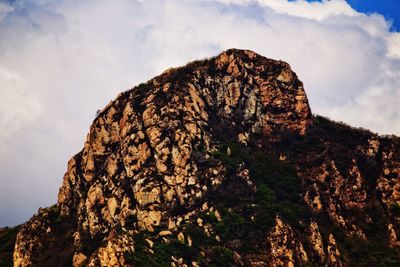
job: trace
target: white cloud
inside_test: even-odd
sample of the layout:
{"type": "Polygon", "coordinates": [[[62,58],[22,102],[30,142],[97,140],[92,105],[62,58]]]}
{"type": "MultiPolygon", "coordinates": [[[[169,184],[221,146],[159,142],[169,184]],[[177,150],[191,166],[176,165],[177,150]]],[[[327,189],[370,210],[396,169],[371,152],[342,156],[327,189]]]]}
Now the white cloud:
{"type": "Polygon", "coordinates": [[[0,68],[0,83],[2,88],[0,91],[1,106],[0,104],[0,123],[4,129],[1,135],[3,140],[6,141],[16,131],[22,127],[27,123],[35,120],[41,114],[41,106],[39,101],[34,94],[28,92],[26,83],[24,82],[22,77],[16,73],[11,72],[0,68]]]}
{"type": "Polygon", "coordinates": [[[341,16],[345,16],[352,17],[357,15],[357,12],[352,9],[344,0],[332,0],[330,1],[324,0],[321,2],[308,2],[304,0],[297,1],[293,2],[284,1],[280,0],[259,0],[259,3],[265,6],[270,7],[275,11],[281,13],[287,14],[295,17],[306,18],[310,19],[321,20],[325,19],[329,17],[341,16]]]}
{"type": "Polygon", "coordinates": [[[13,7],[9,4],[5,2],[0,2],[0,22],[2,21],[4,17],[6,17],[8,13],[10,13],[13,9],[13,7]]]}
{"type": "Polygon", "coordinates": [[[400,59],[400,33],[393,33],[388,36],[388,51],[387,56],[392,58],[399,59],[400,59]]]}
{"type": "Polygon", "coordinates": [[[319,20],[325,19],[329,17],[342,16],[346,16],[350,17],[359,15],[360,14],[350,7],[345,0],[326,0],[310,2],[303,0],[292,1],[272,0],[218,0],[218,2],[226,4],[231,4],[240,5],[244,6],[254,4],[258,4],[263,7],[267,7],[273,9],[275,12],[288,15],[295,17],[319,20]]]}
{"type": "Polygon", "coordinates": [[[97,109],[101,108],[119,93],[162,72],[166,68],[184,64],[189,61],[215,55],[222,50],[234,47],[251,49],[265,56],[288,61],[304,83],[313,111],[331,118],[384,133],[400,133],[399,115],[400,61],[400,34],[389,32],[389,23],[379,14],[368,15],[356,12],[343,0],[316,2],[275,0],[163,1],[73,1],[59,0],[55,1],[18,1],[12,5],[0,3],[0,120],[5,129],[0,132],[0,225],[22,222],[40,205],[44,206],[54,202],[68,158],[81,149],[87,131],[97,109]],[[12,210],[20,212],[12,215],[12,210]]]}

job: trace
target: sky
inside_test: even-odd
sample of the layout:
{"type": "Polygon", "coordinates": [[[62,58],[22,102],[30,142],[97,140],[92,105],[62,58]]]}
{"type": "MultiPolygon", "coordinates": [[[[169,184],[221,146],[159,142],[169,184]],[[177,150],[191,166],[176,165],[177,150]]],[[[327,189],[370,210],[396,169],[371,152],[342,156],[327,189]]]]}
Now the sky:
{"type": "Polygon", "coordinates": [[[348,4],[349,4],[357,11],[370,14],[371,13],[378,13],[384,16],[387,21],[391,23],[391,30],[396,31],[400,31],[400,2],[397,0],[347,0],[348,4]]]}
{"type": "Polygon", "coordinates": [[[82,149],[86,135],[98,109],[102,108],[119,93],[151,78],[169,67],[183,65],[187,62],[213,56],[229,48],[250,49],[264,56],[288,62],[304,84],[313,112],[359,127],[364,127],[381,134],[400,134],[400,45],[399,20],[397,1],[334,0],[328,1],[246,0],[212,0],[198,1],[180,0],[138,1],[34,0],[18,1],[0,1],[0,124],[3,128],[0,132],[0,226],[20,224],[30,218],[38,209],[56,203],[58,190],[67,167],[67,160],[82,149]]]}

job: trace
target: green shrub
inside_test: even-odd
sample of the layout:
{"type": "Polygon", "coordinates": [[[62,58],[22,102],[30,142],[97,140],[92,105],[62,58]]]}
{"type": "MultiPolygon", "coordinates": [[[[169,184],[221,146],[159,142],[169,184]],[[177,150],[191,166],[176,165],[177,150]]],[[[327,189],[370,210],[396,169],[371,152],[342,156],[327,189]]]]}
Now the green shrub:
{"type": "Polygon", "coordinates": [[[162,240],[158,240],[154,244],[153,250],[155,254],[151,254],[147,249],[148,245],[145,240],[146,236],[146,233],[140,233],[135,236],[134,240],[135,242],[135,250],[133,253],[125,255],[125,259],[128,264],[132,264],[133,266],[156,267],[158,266],[163,267],[171,266],[171,256],[185,259],[185,261],[190,262],[194,261],[198,256],[198,252],[195,247],[190,247],[182,243],[175,239],[169,240],[171,241],[165,244],[162,240]]]}
{"type": "MultiPolygon", "coordinates": [[[[214,153],[214,157],[220,160],[224,164],[228,171],[228,176],[234,176],[240,163],[244,162],[249,169],[250,175],[257,186],[257,191],[253,199],[256,206],[252,212],[256,215],[251,227],[258,227],[265,231],[274,225],[276,214],[279,214],[293,225],[301,227],[298,222],[302,215],[306,213],[306,207],[301,204],[301,185],[296,170],[293,165],[287,163],[279,160],[272,154],[260,151],[253,153],[248,148],[236,143],[226,143],[221,145],[221,150],[214,153]],[[230,155],[225,152],[228,148],[232,151],[230,155]]],[[[239,226],[235,225],[234,218],[238,213],[231,213],[231,215],[224,216],[223,221],[216,224],[217,232],[224,238],[231,239],[235,236],[232,228],[242,229],[246,229],[245,225],[240,225],[240,220],[236,222],[239,226]]],[[[229,201],[233,206],[243,202],[232,194],[232,200],[229,201]]],[[[224,196],[224,200],[219,200],[221,210],[226,205],[227,199],[231,196],[224,196]]],[[[250,217],[244,221],[251,222],[250,217]]]]}
{"type": "Polygon", "coordinates": [[[392,204],[391,202],[390,209],[394,216],[400,216],[400,205],[395,202],[393,202],[392,204]]]}
{"type": "Polygon", "coordinates": [[[218,246],[214,247],[213,246],[212,253],[211,261],[211,266],[229,266],[233,264],[234,263],[233,258],[233,252],[230,250],[224,247],[218,246]]]}
{"type": "Polygon", "coordinates": [[[0,229],[0,266],[11,266],[13,265],[12,260],[12,256],[14,248],[17,232],[18,234],[19,228],[20,227],[16,227],[10,228],[7,227],[5,228],[0,229]]]}

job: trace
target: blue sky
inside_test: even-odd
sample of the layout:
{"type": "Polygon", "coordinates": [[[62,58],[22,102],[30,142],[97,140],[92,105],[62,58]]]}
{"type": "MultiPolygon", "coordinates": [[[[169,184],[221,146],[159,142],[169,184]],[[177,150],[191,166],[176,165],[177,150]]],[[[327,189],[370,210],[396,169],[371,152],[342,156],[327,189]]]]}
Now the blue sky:
{"type": "Polygon", "coordinates": [[[170,67],[182,65],[190,61],[216,55],[222,51],[232,47],[250,49],[264,56],[287,61],[303,83],[313,112],[382,134],[400,134],[400,34],[389,27],[391,18],[397,23],[397,0],[351,1],[352,7],[344,0],[315,2],[278,0],[157,0],[151,1],[127,0],[28,0],[0,1],[0,124],[3,129],[0,133],[0,227],[25,222],[38,208],[54,204],[69,159],[82,149],[87,132],[97,109],[101,109],[121,92],[149,79],[170,67]],[[383,11],[383,15],[370,13],[383,11]]]}
{"type": "MultiPolygon", "coordinates": [[[[396,31],[400,30],[400,0],[346,0],[354,9],[360,12],[365,13],[378,13],[383,15],[387,20],[393,22],[391,30],[396,31]]],[[[321,0],[307,0],[310,2],[321,2],[321,0]]]]}
{"type": "Polygon", "coordinates": [[[399,31],[400,29],[400,0],[347,0],[348,3],[355,9],[360,12],[367,13],[371,13],[373,12],[381,14],[388,20],[393,22],[392,30],[399,31]]]}

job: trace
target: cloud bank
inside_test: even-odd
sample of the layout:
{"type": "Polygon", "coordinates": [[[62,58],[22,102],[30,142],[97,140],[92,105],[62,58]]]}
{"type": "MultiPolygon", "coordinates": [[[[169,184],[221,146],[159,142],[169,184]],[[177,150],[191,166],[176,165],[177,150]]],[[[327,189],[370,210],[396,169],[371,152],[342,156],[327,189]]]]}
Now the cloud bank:
{"type": "Polygon", "coordinates": [[[0,122],[3,128],[0,135],[0,226],[17,224],[26,220],[40,206],[47,206],[54,203],[68,159],[82,148],[84,139],[97,110],[104,106],[119,93],[160,73],[167,68],[184,64],[189,61],[215,55],[231,47],[251,49],[264,56],[287,61],[304,83],[313,112],[356,126],[361,126],[383,134],[400,134],[400,34],[389,31],[390,25],[380,14],[359,14],[343,0],[315,2],[275,0],[155,1],[57,1],[26,1],[0,2],[0,122]]]}

